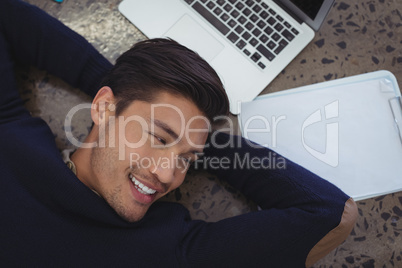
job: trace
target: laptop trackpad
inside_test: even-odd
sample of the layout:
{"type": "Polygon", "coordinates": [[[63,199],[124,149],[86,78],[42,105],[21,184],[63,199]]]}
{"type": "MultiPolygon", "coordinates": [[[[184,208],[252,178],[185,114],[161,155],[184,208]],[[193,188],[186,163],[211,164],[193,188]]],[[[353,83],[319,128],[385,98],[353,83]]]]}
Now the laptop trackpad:
{"type": "Polygon", "coordinates": [[[218,41],[200,25],[193,19],[188,15],[183,15],[164,35],[175,40],[181,44],[195,51],[203,57],[206,61],[210,61],[225,47],[218,41]]]}

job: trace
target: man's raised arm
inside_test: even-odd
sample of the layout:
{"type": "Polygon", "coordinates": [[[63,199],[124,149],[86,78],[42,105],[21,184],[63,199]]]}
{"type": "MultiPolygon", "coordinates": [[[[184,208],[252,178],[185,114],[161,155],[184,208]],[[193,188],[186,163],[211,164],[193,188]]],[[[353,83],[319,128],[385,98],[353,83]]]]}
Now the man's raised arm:
{"type": "Polygon", "coordinates": [[[64,80],[73,86],[79,88],[92,97],[94,97],[98,90],[98,85],[102,77],[112,66],[98,51],[81,36],[64,25],[59,21],[38,8],[24,2],[17,0],[2,0],[0,3],[0,31],[8,44],[9,49],[14,59],[25,64],[29,64],[46,71],[64,80]]]}
{"type": "Polygon", "coordinates": [[[197,163],[210,172],[227,181],[260,206],[263,210],[223,220],[216,223],[191,223],[195,235],[187,235],[184,240],[183,249],[188,257],[189,264],[201,267],[208,262],[221,263],[226,263],[228,267],[246,267],[247,265],[267,267],[300,267],[309,266],[327,254],[345,240],[353,228],[357,215],[356,203],[335,186],[296,164],[268,149],[254,144],[242,138],[221,133],[211,136],[209,147],[205,149],[204,163],[197,163]],[[208,259],[200,258],[209,255],[208,259]]]}

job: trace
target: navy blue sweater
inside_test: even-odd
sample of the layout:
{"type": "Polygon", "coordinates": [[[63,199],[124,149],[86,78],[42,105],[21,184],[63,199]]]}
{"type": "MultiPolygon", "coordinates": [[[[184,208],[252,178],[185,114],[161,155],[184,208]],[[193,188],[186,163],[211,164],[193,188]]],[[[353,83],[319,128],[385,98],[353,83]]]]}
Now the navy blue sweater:
{"type": "MultiPolygon", "coordinates": [[[[42,119],[32,117],[24,107],[17,91],[12,67],[15,60],[36,66],[58,76],[92,96],[96,94],[98,83],[103,74],[111,68],[111,64],[103,57],[84,39],[39,9],[19,1],[0,0],[0,212],[0,266],[13,266],[70,267],[74,266],[123,267],[127,266],[174,267],[246,267],[250,266],[279,267],[304,267],[308,253],[325,235],[339,225],[348,196],[331,184],[288,160],[284,169],[223,169],[210,171],[230,183],[259,205],[263,210],[211,223],[191,219],[187,209],[178,204],[158,202],[153,205],[143,219],[135,223],[128,223],[121,219],[108,204],[78,180],[63,161],[55,144],[52,132],[42,119]]],[[[226,157],[233,160],[235,155],[264,158],[273,152],[266,148],[254,149],[241,139],[241,145],[234,148],[219,149],[211,146],[205,150],[206,157],[226,157]]],[[[225,134],[219,134],[215,137],[223,145],[229,137],[225,134]]]]}

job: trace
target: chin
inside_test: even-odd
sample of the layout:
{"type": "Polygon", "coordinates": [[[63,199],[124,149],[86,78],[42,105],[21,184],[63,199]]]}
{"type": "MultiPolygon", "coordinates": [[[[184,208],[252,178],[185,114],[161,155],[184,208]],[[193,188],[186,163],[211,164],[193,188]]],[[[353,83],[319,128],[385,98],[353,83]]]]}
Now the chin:
{"type": "Polygon", "coordinates": [[[124,220],[131,223],[137,222],[141,220],[144,216],[144,214],[140,215],[130,215],[122,214],[118,213],[119,216],[124,220]]]}
{"type": "Polygon", "coordinates": [[[121,209],[115,209],[115,210],[120,217],[124,220],[131,223],[137,222],[141,220],[145,215],[148,209],[145,210],[145,212],[143,207],[140,211],[135,211],[131,212],[124,208],[125,209],[119,210],[121,209]]]}
{"type": "Polygon", "coordinates": [[[141,217],[132,218],[128,218],[124,219],[123,217],[123,219],[128,222],[133,223],[140,221],[143,217],[144,216],[139,216],[141,217]]]}

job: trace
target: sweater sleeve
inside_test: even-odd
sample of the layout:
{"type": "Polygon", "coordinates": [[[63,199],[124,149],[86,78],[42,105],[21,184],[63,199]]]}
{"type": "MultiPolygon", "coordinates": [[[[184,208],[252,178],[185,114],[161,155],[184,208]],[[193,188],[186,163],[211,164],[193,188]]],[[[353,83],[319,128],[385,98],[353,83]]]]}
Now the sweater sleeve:
{"type": "Polygon", "coordinates": [[[18,0],[2,0],[0,3],[0,29],[9,46],[14,59],[25,64],[29,64],[46,71],[64,80],[73,86],[79,88],[92,97],[96,95],[98,89],[98,85],[102,77],[112,66],[110,62],[106,59],[90,44],[81,36],[64,25],[59,21],[38,8],[34,6],[18,0]]]}
{"type": "Polygon", "coordinates": [[[263,210],[212,223],[194,222],[189,224],[188,234],[184,237],[183,248],[187,260],[191,266],[201,267],[209,262],[216,263],[221,263],[228,267],[245,267],[249,266],[258,267],[304,267],[310,265],[339,245],[349,235],[356,219],[356,207],[354,201],[332,184],[267,148],[262,147],[240,137],[218,133],[212,135],[205,151],[205,155],[202,162],[196,163],[196,168],[205,168],[210,172],[227,181],[257,203],[263,210]],[[328,236],[337,241],[331,244],[324,242],[328,236]],[[316,247],[324,245],[318,254],[316,247]],[[204,256],[209,256],[207,260],[204,256]]]}
{"type": "Polygon", "coordinates": [[[0,31],[0,96],[0,124],[2,124],[14,120],[18,118],[30,116],[30,114],[25,108],[22,100],[19,96],[16,85],[14,77],[13,67],[14,69],[13,63],[8,52],[8,47],[5,38],[0,31]]]}

